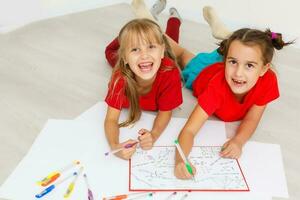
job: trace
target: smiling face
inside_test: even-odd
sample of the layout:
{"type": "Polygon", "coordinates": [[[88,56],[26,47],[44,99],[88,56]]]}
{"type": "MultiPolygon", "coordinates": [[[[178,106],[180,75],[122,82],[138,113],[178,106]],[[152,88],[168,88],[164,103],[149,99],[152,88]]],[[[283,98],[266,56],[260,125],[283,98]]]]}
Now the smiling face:
{"type": "Polygon", "coordinates": [[[161,61],[161,60],[164,56],[164,52],[165,48],[164,45],[160,44],[153,39],[149,40],[146,40],[141,37],[136,39],[136,42],[132,42],[131,44],[126,51],[125,56],[125,63],[129,65],[129,66],[132,71],[136,76],[137,81],[142,80],[151,80],[155,78],[156,74],[160,67],[161,61]]]}
{"type": "Polygon", "coordinates": [[[238,99],[243,98],[254,86],[259,78],[264,75],[264,74],[268,69],[270,64],[263,65],[262,53],[258,45],[253,45],[249,46],[244,44],[238,40],[234,40],[230,45],[225,62],[225,77],[228,84],[231,90],[238,99]]]}

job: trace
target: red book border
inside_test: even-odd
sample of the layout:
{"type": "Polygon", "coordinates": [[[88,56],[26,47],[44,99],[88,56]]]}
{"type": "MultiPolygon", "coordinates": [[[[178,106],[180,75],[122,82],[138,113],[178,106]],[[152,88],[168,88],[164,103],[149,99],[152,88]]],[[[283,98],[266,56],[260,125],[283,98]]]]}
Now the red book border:
{"type": "MultiPolygon", "coordinates": [[[[183,192],[189,192],[193,191],[202,192],[249,192],[250,190],[247,182],[243,172],[240,165],[239,161],[236,159],[235,159],[238,165],[240,171],[245,183],[246,183],[247,189],[231,189],[227,190],[219,189],[131,189],[131,158],[129,161],[129,191],[134,192],[170,192],[174,191],[183,192]]],[[[196,147],[221,147],[219,146],[193,146],[196,147]]],[[[172,146],[153,146],[156,147],[174,147],[172,146]]]]}

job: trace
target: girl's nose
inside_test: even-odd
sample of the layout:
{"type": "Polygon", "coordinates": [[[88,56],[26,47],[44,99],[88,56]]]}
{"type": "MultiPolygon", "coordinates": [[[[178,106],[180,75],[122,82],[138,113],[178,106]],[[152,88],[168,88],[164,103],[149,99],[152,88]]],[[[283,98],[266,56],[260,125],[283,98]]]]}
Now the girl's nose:
{"type": "Polygon", "coordinates": [[[141,57],[144,58],[148,58],[149,54],[148,55],[148,50],[147,49],[143,49],[141,52],[141,57]]]}
{"type": "Polygon", "coordinates": [[[236,69],[235,74],[237,76],[241,76],[243,72],[243,68],[240,64],[236,69]]]}

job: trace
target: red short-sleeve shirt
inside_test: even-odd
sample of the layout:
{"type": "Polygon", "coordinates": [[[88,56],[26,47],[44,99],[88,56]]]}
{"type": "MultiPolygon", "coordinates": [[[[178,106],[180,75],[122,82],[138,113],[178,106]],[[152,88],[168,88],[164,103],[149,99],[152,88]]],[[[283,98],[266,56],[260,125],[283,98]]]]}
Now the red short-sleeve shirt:
{"type": "MultiPolygon", "coordinates": [[[[179,70],[175,65],[174,61],[169,58],[163,58],[160,69],[158,71],[150,92],[146,94],[139,97],[139,104],[141,109],[144,110],[155,111],[159,110],[164,111],[168,111],[173,109],[179,106],[183,101],[182,97],[181,78],[179,70]]],[[[130,104],[128,99],[125,94],[125,80],[120,76],[115,76],[118,78],[114,78],[113,84],[110,85],[107,95],[105,99],[106,103],[110,106],[120,110],[123,108],[128,108],[130,104]]]]}
{"type": "Polygon", "coordinates": [[[227,83],[225,79],[225,68],[224,63],[216,63],[204,69],[198,76],[195,80],[193,84],[193,92],[194,96],[198,98],[198,103],[207,114],[210,115],[214,114],[222,120],[225,121],[232,121],[241,120],[245,116],[248,111],[253,105],[257,105],[261,106],[266,104],[278,98],[279,96],[279,92],[276,75],[272,70],[268,70],[263,76],[259,78],[255,86],[248,92],[244,98],[243,102],[239,102],[235,97],[227,83]]]}

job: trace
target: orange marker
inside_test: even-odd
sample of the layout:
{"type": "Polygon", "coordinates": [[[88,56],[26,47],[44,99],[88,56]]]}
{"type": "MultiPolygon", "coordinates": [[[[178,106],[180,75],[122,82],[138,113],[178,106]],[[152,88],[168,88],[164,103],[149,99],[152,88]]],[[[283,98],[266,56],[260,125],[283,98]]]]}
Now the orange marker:
{"type": "Polygon", "coordinates": [[[103,200],[121,200],[129,198],[134,197],[133,199],[134,199],[147,196],[152,196],[153,194],[153,192],[140,192],[142,193],[138,193],[126,194],[114,196],[103,198],[103,200]]]}
{"type": "Polygon", "coordinates": [[[78,161],[73,161],[72,163],[65,167],[60,170],[53,172],[52,172],[40,181],[38,181],[38,185],[45,186],[43,187],[47,186],[52,183],[60,177],[63,172],[75,166],[80,164],[80,162],[78,161]]]}

